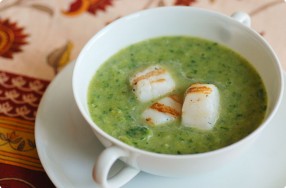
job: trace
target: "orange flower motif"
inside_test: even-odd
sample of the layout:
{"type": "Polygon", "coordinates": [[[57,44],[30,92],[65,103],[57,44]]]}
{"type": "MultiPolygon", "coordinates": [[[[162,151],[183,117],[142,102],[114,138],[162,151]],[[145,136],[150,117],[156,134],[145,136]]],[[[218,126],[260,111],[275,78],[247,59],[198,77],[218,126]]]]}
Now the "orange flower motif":
{"type": "Polygon", "coordinates": [[[5,103],[1,103],[0,106],[0,113],[4,113],[5,114],[9,113],[13,108],[10,104],[11,103],[6,102],[5,103]]]}
{"type": "Polygon", "coordinates": [[[27,44],[26,39],[26,38],[28,35],[23,33],[24,28],[18,27],[16,23],[15,22],[11,22],[7,19],[3,20],[0,17],[0,56],[6,58],[12,59],[13,57],[13,53],[21,52],[22,51],[21,46],[27,44]]]}
{"type": "Polygon", "coordinates": [[[176,0],[174,4],[174,5],[178,5],[179,7],[179,5],[184,6],[189,6],[196,2],[196,0],[176,0]]]}
{"type": "Polygon", "coordinates": [[[94,15],[96,14],[98,10],[100,10],[105,11],[107,6],[113,5],[112,4],[112,0],[75,0],[74,2],[70,4],[69,10],[65,11],[62,13],[68,16],[74,16],[87,12],[94,15]]]}
{"type": "Polygon", "coordinates": [[[28,95],[23,95],[22,97],[24,102],[28,103],[29,104],[36,102],[38,99],[34,94],[26,94],[28,95]]]}
{"type": "Polygon", "coordinates": [[[44,86],[42,82],[38,80],[36,80],[34,81],[29,83],[29,86],[31,90],[36,91],[40,91],[44,86]]]}
{"type": "MultiPolygon", "coordinates": [[[[0,72],[0,84],[3,84],[9,80],[9,76],[5,73],[4,72],[0,72]]],[[[1,46],[1,41],[0,44],[1,46]]]]}
{"type": "Polygon", "coordinates": [[[26,84],[26,80],[22,77],[20,75],[19,77],[13,78],[12,81],[13,86],[18,87],[22,87],[26,84]]]}
{"type": "Polygon", "coordinates": [[[28,115],[30,112],[30,110],[26,107],[28,106],[22,106],[18,108],[16,108],[16,111],[17,115],[24,116],[28,115]]]}
{"type": "Polygon", "coordinates": [[[20,92],[19,94],[16,90],[9,90],[11,91],[6,91],[5,94],[6,98],[14,100],[13,99],[19,98],[18,97],[20,96],[20,92]]]}
{"type": "Polygon", "coordinates": [[[13,143],[14,141],[15,143],[17,139],[18,140],[20,138],[17,134],[16,136],[16,132],[14,131],[10,133],[6,133],[6,139],[7,141],[13,143]]]}

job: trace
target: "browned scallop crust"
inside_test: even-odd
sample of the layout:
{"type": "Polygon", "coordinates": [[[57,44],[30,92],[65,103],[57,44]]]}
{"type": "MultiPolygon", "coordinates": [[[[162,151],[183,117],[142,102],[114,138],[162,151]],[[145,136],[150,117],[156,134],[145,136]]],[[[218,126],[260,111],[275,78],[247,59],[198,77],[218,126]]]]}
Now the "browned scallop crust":
{"type": "Polygon", "coordinates": [[[173,108],[157,102],[157,103],[152,104],[150,108],[156,110],[160,112],[169,114],[175,117],[178,117],[182,114],[173,108]]]}
{"type": "Polygon", "coordinates": [[[206,86],[192,86],[187,90],[187,94],[190,93],[198,93],[207,94],[211,94],[212,90],[212,89],[206,86]]]}
{"type": "Polygon", "coordinates": [[[133,85],[136,85],[139,81],[150,78],[150,77],[155,76],[162,74],[166,72],[166,70],[164,69],[158,68],[160,69],[156,69],[147,73],[147,74],[140,76],[134,79],[132,82],[133,85]]]}

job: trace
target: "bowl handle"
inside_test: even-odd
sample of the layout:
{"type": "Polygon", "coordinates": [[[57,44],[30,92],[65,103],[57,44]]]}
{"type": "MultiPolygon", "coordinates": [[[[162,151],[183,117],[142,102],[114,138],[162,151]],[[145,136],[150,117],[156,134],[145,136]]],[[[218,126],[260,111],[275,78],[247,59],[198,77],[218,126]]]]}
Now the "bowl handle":
{"type": "Polygon", "coordinates": [[[251,20],[250,16],[246,13],[242,12],[236,12],[232,14],[231,17],[241,23],[248,27],[252,26],[251,25],[251,20]]]}
{"type": "Polygon", "coordinates": [[[108,188],[120,187],[122,186],[128,182],[137,175],[140,171],[139,169],[136,169],[130,166],[126,166],[119,172],[115,175],[109,179],[108,178],[108,174],[112,166],[116,161],[117,160],[122,157],[129,157],[128,153],[116,146],[112,146],[107,148],[99,155],[99,157],[96,162],[93,169],[93,177],[94,181],[103,187],[108,188]]]}

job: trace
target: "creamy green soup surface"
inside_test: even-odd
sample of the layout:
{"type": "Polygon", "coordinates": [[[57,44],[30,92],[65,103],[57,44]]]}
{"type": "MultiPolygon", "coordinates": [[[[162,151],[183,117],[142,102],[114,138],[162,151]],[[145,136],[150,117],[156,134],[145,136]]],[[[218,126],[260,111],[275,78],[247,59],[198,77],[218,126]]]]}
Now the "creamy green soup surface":
{"type": "Polygon", "coordinates": [[[264,86],[260,77],[251,65],[242,57],[233,51],[217,43],[203,39],[184,36],[167,36],[147,40],[134,44],[123,49],[111,57],[99,68],[90,84],[88,94],[88,104],[91,116],[94,121],[99,127],[112,136],[132,146],[145,150],[153,152],[169,154],[186,154],[201,153],[218,149],[231,144],[245,137],[255,130],[263,120],[267,106],[267,96],[264,86]],[[159,126],[149,126],[141,116],[143,111],[158,99],[149,102],[143,103],[137,100],[133,92],[129,82],[130,77],[140,70],[152,65],[160,65],[168,70],[171,74],[176,83],[176,88],[173,94],[179,94],[183,99],[185,90],[193,83],[211,83],[218,87],[220,94],[220,114],[215,126],[211,131],[204,131],[192,128],[182,126],[180,119],[171,123],[159,126]]]}

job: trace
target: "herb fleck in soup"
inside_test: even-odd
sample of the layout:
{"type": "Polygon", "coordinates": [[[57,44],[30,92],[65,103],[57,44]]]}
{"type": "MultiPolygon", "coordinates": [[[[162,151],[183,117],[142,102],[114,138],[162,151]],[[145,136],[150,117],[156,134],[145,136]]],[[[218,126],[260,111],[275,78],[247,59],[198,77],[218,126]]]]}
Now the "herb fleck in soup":
{"type": "Polygon", "coordinates": [[[253,67],[242,57],[233,51],[215,42],[199,38],[180,36],[162,37],[151,39],[134,44],[123,49],[108,59],[97,71],[89,86],[88,99],[89,110],[92,118],[99,127],[112,136],[132,146],[153,152],[169,154],[184,154],[201,153],[218,149],[231,144],[245,137],[255,130],[263,120],[267,106],[267,96],[264,86],[260,77],[253,67]],[[158,126],[149,126],[141,116],[143,111],[156,101],[142,102],[138,101],[132,90],[129,81],[130,77],[137,72],[151,65],[159,65],[167,69],[171,74],[176,84],[176,89],[170,94],[177,94],[183,98],[185,90],[193,83],[210,83],[216,85],[220,93],[220,108],[219,117],[213,129],[208,131],[181,126],[181,118],[169,124],[158,126]]]}

